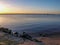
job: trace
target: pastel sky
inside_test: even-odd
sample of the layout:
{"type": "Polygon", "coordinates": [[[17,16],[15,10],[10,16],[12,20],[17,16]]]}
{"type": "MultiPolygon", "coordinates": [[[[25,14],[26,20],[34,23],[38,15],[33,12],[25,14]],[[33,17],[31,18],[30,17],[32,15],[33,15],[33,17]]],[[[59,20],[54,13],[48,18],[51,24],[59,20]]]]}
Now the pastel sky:
{"type": "Polygon", "coordinates": [[[54,13],[60,14],[60,0],[0,0],[0,13],[53,13],[56,14],[54,13]]]}

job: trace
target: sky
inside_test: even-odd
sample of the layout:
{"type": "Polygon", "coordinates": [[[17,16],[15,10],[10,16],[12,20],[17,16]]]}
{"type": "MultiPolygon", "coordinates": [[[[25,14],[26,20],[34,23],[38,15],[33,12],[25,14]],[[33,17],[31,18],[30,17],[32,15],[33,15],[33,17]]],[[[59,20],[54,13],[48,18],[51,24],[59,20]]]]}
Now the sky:
{"type": "Polygon", "coordinates": [[[60,0],[0,0],[0,13],[51,13],[56,14],[54,13],[59,14],[60,14],[60,0]]]}

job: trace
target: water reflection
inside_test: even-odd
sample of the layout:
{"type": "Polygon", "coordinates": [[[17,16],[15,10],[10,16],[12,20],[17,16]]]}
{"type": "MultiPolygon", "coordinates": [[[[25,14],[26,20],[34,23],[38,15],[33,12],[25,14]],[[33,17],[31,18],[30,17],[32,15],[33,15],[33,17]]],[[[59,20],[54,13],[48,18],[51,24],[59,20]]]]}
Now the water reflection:
{"type": "Polygon", "coordinates": [[[45,16],[47,15],[0,15],[0,25],[6,27],[10,28],[14,30],[34,30],[32,31],[37,30],[43,29],[44,26],[44,29],[48,27],[47,25],[56,25],[54,26],[59,25],[60,25],[60,19],[59,21],[60,17],[59,15],[52,16],[54,15],[45,16]]]}

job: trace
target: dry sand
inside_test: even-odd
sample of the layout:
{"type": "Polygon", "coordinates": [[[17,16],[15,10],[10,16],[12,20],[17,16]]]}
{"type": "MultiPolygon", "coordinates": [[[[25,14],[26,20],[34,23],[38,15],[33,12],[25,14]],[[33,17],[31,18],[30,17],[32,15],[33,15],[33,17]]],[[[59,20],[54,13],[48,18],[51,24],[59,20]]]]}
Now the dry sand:
{"type": "Polygon", "coordinates": [[[60,37],[55,37],[57,36],[53,37],[38,37],[37,39],[43,42],[37,43],[39,42],[34,42],[27,40],[23,43],[25,44],[21,44],[21,39],[20,42],[19,40],[17,44],[17,41],[14,40],[14,41],[8,39],[8,41],[7,38],[5,37],[8,37],[3,35],[5,34],[0,32],[0,45],[9,45],[9,44],[12,45],[60,45],[60,37]],[[7,41],[7,44],[6,43],[7,41]]]}
{"type": "Polygon", "coordinates": [[[39,37],[39,40],[42,40],[45,44],[46,45],[60,45],[60,37],[56,37],[58,38],[54,37],[53,38],[51,37],[43,37],[40,39],[39,37]]]}

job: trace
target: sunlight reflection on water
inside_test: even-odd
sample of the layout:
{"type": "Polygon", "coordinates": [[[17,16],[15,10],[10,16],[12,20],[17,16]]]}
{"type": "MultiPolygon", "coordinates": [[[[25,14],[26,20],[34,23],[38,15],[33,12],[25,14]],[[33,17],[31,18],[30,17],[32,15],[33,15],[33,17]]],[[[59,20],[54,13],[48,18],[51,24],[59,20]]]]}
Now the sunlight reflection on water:
{"type": "Polygon", "coordinates": [[[27,30],[28,31],[28,30],[31,30],[31,32],[35,30],[36,31],[36,30],[38,31],[38,30],[40,30],[40,28],[42,27],[42,29],[44,28],[44,29],[48,27],[49,24],[50,26],[54,27],[54,26],[59,26],[60,25],[60,16],[59,15],[0,15],[0,24],[1,26],[6,27],[16,31],[23,31],[23,30],[27,30]],[[53,26],[52,25],[53,25],[53,26]],[[39,27],[39,28],[38,27],[39,27]],[[45,28],[44,27],[45,27],[45,28]]]}

